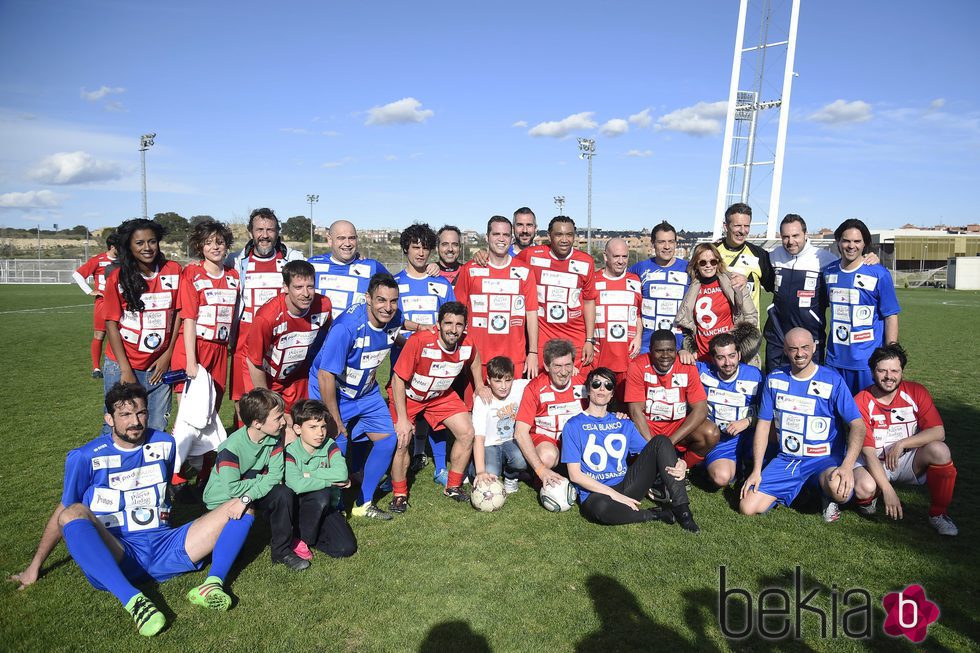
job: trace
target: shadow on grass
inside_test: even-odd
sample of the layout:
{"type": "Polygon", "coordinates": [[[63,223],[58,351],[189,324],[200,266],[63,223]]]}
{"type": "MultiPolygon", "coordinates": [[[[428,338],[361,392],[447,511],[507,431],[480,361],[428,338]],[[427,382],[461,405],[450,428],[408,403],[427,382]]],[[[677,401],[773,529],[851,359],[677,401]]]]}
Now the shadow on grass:
{"type": "Polygon", "coordinates": [[[467,622],[456,620],[437,624],[430,629],[418,649],[419,653],[443,653],[447,651],[466,651],[470,653],[490,653],[491,649],[487,640],[484,636],[473,631],[467,622]]]}

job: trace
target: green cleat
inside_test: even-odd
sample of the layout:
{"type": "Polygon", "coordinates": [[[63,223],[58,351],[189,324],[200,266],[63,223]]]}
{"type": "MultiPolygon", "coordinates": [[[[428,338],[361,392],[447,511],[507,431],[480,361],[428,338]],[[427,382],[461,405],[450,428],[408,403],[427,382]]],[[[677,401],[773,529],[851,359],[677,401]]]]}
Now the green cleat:
{"type": "Polygon", "coordinates": [[[146,597],[143,593],[138,593],[126,604],[125,608],[131,615],[138,628],[139,634],[146,637],[151,637],[159,633],[166,624],[165,616],[158,610],[151,600],[146,597]]]}
{"type": "Polygon", "coordinates": [[[202,584],[190,590],[187,595],[188,600],[193,604],[210,609],[226,611],[231,607],[232,599],[223,589],[222,582],[217,577],[209,576],[202,584]]]}

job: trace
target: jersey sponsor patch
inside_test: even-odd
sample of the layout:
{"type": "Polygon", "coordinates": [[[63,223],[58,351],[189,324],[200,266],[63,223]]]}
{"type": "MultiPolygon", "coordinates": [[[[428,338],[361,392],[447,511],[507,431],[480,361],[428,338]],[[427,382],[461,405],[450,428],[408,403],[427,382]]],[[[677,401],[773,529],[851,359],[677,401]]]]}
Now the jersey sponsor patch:
{"type": "Polygon", "coordinates": [[[856,273],[853,286],[866,290],[870,292],[875,290],[878,280],[875,276],[856,273]]]}
{"type": "Polygon", "coordinates": [[[584,261],[574,260],[570,260],[568,266],[570,272],[581,276],[585,276],[589,274],[589,267],[588,262],[584,261]]]}
{"type": "Polygon", "coordinates": [[[489,269],[484,267],[471,267],[469,270],[469,275],[471,278],[482,277],[489,277],[489,269]]]}
{"type": "Polygon", "coordinates": [[[831,422],[830,418],[821,416],[812,416],[807,418],[807,427],[806,434],[808,439],[813,440],[826,440],[829,434],[831,422]]]}
{"type": "Polygon", "coordinates": [[[728,391],[713,387],[708,390],[707,397],[708,402],[714,404],[721,404],[729,406],[743,406],[747,403],[745,395],[735,392],[728,391]]]}
{"type": "Polygon", "coordinates": [[[684,373],[677,373],[672,375],[671,382],[671,387],[676,388],[687,387],[688,383],[688,374],[684,373]]]}
{"type": "Polygon", "coordinates": [[[872,326],[874,321],[874,307],[865,305],[858,305],[853,307],[852,311],[851,324],[856,327],[863,326],[872,326]]]}
{"type": "Polygon", "coordinates": [[[108,488],[96,487],[93,492],[89,505],[90,509],[94,512],[115,512],[121,510],[121,498],[122,494],[120,491],[108,488]]]}
{"type": "Polygon", "coordinates": [[[715,388],[719,386],[720,381],[718,379],[706,372],[700,373],[700,379],[703,386],[715,388]]]}
{"type": "Polygon", "coordinates": [[[780,430],[790,431],[801,434],[805,431],[805,419],[803,416],[785,412],[781,412],[780,415],[780,420],[779,424],[780,430]]]}
{"type": "Polygon", "coordinates": [[[816,400],[808,398],[791,395],[780,392],[776,394],[775,403],[775,408],[782,411],[788,411],[799,414],[808,415],[814,415],[816,407],[816,400]]]}
{"type": "Polygon", "coordinates": [[[464,364],[463,362],[457,362],[441,361],[431,363],[429,370],[430,375],[434,377],[456,377],[462,371],[464,364]]]}
{"type": "Polygon", "coordinates": [[[121,455],[109,455],[107,456],[100,456],[92,458],[91,462],[93,471],[101,469],[109,469],[121,466],[121,455]]]}
{"type": "Polygon", "coordinates": [[[487,294],[506,294],[512,295],[520,293],[520,282],[516,279],[487,279],[482,282],[482,291],[487,294]]]}
{"type": "Polygon", "coordinates": [[[811,380],[808,385],[807,394],[824,398],[829,398],[832,390],[832,386],[830,383],[822,382],[815,380],[811,380]]]}
{"type": "Polygon", "coordinates": [[[758,386],[758,382],[754,381],[740,380],[736,380],[735,387],[736,391],[745,395],[753,396],[757,392],[758,386]]]}
{"type": "Polygon", "coordinates": [[[156,484],[164,482],[161,466],[154,464],[140,467],[108,475],[108,483],[110,488],[124,491],[156,484]]]}

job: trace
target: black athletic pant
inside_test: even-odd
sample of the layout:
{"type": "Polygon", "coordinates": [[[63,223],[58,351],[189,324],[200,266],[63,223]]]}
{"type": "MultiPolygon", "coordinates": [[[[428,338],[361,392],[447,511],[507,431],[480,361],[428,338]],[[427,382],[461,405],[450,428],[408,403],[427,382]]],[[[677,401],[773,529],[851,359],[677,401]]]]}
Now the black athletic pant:
{"type": "Polygon", "coordinates": [[[357,550],[356,539],[340,507],[331,507],[331,494],[330,489],[294,494],[297,507],[297,524],[300,538],[308,545],[334,558],[352,557],[357,550]]]}
{"type": "MultiPolygon", "coordinates": [[[[684,480],[676,479],[665,471],[666,467],[673,467],[678,461],[676,452],[668,437],[654,436],[641,451],[633,463],[629,466],[624,479],[612,488],[619,492],[634,499],[640,500],[645,497],[647,490],[653,486],[659,476],[665,484],[671,498],[673,508],[689,503],[684,480]]],[[[641,509],[637,511],[603,494],[592,493],[581,506],[581,511],[587,518],[602,524],[615,525],[655,520],[655,515],[647,510],[641,509]]]]}
{"type": "Polygon", "coordinates": [[[295,495],[290,488],[283,484],[278,484],[266,496],[255,502],[257,507],[267,518],[270,526],[271,536],[270,546],[272,559],[279,562],[287,555],[292,553],[293,527],[295,520],[295,495]]]}

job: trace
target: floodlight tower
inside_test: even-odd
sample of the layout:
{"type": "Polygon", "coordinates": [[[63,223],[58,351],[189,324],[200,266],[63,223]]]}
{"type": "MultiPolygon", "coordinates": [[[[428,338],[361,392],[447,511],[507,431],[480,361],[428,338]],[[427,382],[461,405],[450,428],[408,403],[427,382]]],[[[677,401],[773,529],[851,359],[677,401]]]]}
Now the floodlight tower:
{"type": "Polygon", "coordinates": [[[766,239],[775,239],[779,220],[779,205],[792,84],[800,0],[740,0],[739,11],[714,222],[714,239],[721,236],[725,209],[734,202],[742,202],[753,205],[753,227],[765,225],[766,239]],[[746,38],[746,21],[750,14],[757,27],[746,38]],[[768,169],[771,174],[752,177],[755,168],[768,169]],[[777,87],[779,60],[783,63],[781,89],[777,87]],[[743,66],[752,74],[743,78],[741,73],[743,66]],[[770,94],[779,92],[775,99],[764,99],[770,94]],[[769,193],[768,206],[763,201],[767,189],[769,193]],[[744,47],[746,39],[757,44],[744,47]],[[778,125],[772,124],[778,114],[778,125]]]}
{"type": "Polygon", "coordinates": [[[313,219],[313,212],[314,204],[318,202],[319,195],[315,194],[307,194],[307,201],[310,205],[310,245],[309,249],[310,253],[309,256],[313,257],[314,222],[313,219]]]}
{"type": "Polygon", "coordinates": [[[587,253],[592,256],[591,244],[592,236],[592,159],[595,154],[595,139],[577,138],[580,151],[580,159],[588,159],[588,178],[587,201],[587,253]]]}
{"type": "Polygon", "coordinates": [[[153,146],[156,133],[149,133],[141,136],[140,141],[141,166],[142,188],[142,211],[144,220],[148,217],[147,206],[147,199],[145,154],[149,147],[153,146]]]}
{"type": "Polygon", "coordinates": [[[564,196],[555,196],[553,199],[558,211],[558,215],[564,215],[563,211],[563,207],[566,201],[564,196]]]}

